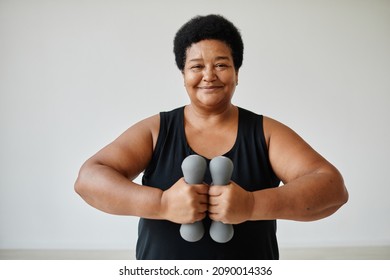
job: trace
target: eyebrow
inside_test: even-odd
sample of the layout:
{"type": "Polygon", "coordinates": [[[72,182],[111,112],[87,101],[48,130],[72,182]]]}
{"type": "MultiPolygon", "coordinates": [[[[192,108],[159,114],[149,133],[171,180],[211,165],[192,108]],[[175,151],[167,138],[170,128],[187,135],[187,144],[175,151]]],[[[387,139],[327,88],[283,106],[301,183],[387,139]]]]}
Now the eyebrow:
{"type": "MultiPolygon", "coordinates": [[[[217,60],[229,60],[231,59],[227,56],[218,56],[214,59],[217,60]]],[[[193,58],[195,59],[191,59],[188,61],[194,62],[199,61],[203,61],[203,59],[201,58],[193,58]]]]}
{"type": "Polygon", "coordinates": [[[218,60],[229,60],[231,59],[227,56],[219,56],[215,59],[218,60]]]}

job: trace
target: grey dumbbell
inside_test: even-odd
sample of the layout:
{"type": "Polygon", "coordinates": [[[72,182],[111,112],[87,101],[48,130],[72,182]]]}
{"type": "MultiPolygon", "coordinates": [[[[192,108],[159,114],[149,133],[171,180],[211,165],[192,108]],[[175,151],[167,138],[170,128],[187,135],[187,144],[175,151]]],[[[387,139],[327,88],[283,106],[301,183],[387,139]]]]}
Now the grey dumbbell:
{"type": "MultiPolygon", "coordinates": [[[[219,156],[212,159],[210,163],[210,169],[213,185],[225,185],[229,184],[233,170],[234,166],[232,161],[228,158],[223,156],[219,156]]],[[[221,222],[212,221],[210,229],[210,235],[213,240],[219,243],[225,243],[231,240],[234,234],[234,227],[230,224],[225,224],[221,222]]]]}
{"type": "MultiPolygon", "coordinates": [[[[196,155],[190,155],[184,159],[181,166],[184,177],[187,184],[199,184],[203,183],[204,176],[207,166],[207,162],[203,157],[196,155]]],[[[183,239],[189,242],[194,242],[199,241],[203,237],[204,233],[204,227],[202,221],[198,221],[190,224],[182,224],[180,228],[180,233],[183,239]]]]}

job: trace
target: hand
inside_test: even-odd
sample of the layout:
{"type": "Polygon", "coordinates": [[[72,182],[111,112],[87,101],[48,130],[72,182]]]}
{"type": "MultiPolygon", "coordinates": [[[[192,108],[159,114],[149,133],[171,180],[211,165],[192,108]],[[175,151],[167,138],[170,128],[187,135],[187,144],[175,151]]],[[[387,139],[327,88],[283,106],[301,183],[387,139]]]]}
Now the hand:
{"type": "Polygon", "coordinates": [[[215,221],[219,221],[228,224],[238,224],[243,222],[249,220],[252,214],[254,203],[254,198],[252,193],[245,190],[235,183],[231,181],[228,185],[224,186],[211,186],[209,189],[209,209],[208,209],[210,218],[215,221]]]}
{"type": "Polygon", "coordinates": [[[201,220],[205,218],[208,207],[208,192],[209,186],[205,184],[200,184],[190,185],[185,182],[184,178],[180,178],[171,188],[163,192],[161,199],[161,211],[164,218],[173,222],[181,224],[186,224],[201,220]]]}

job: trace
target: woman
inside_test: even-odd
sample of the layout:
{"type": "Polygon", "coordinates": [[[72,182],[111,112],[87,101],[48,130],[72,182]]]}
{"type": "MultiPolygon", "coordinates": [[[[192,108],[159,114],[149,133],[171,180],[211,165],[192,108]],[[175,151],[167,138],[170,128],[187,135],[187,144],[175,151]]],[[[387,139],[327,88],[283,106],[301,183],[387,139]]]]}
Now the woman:
{"type": "Polygon", "coordinates": [[[289,128],[273,119],[253,113],[232,104],[231,100],[238,82],[238,75],[243,56],[243,43],[239,32],[233,24],[221,16],[211,15],[192,18],[177,32],[174,42],[176,62],[183,75],[184,82],[190,101],[189,105],[149,117],[132,126],[114,141],[89,159],[82,167],[75,185],[76,191],[91,205],[108,213],[140,217],[136,259],[279,259],[276,235],[276,219],[285,219],[303,221],[313,221],[331,215],[347,201],[348,194],[339,171],[322,157],[289,128]],[[224,186],[211,186],[210,172],[207,172],[204,183],[189,186],[183,179],[181,163],[189,154],[198,154],[209,160],[220,155],[228,156],[235,165],[230,184],[224,186]],[[227,243],[215,243],[207,233],[197,242],[188,242],[182,239],[179,232],[180,225],[202,221],[207,230],[212,220],[234,225],[234,237],[227,243]],[[132,182],[143,171],[142,185],[132,182]]]}

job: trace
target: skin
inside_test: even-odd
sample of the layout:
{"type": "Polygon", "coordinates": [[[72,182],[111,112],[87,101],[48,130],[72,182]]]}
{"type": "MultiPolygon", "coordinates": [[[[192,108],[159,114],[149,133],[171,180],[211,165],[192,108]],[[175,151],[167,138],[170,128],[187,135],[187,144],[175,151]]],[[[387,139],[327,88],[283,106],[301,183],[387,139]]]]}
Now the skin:
{"type": "MultiPolygon", "coordinates": [[[[264,131],[269,153],[270,162],[276,174],[282,181],[284,185],[277,188],[248,192],[232,180],[227,186],[211,186],[200,184],[188,186],[182,177],[172,187],[165,191],[152,187],[139,185],[133,181],[147,166],[151,158],[158,136],[160,122],[159,115],[154,115],[135,124],[116,139],[85,162],[81,168],[75,184],[75,190],[85,201],[94,207],[108,213],[120,215],[130,215],[153,219],[163,219],[178,223],[192,223],[203,219],[207,214],[213,220],[231,224],[236,224],[251,220],[285,219],[303,221],[313,221],[329,216],[339,209],[348,199],[348,193],[344,185],[343,179],[337,169],[314,150],[292,130],[279,122],[268,117],[264,117],[264,131]]],[[[195,152],[209,159],[225,153],[231,149],[235,142],[238,128],[238,109],[231,102],[238,80],[238,71],[234,66],[230,48],[225,43],[215,40],[205,40],[194,44],[187,49],[185,67],[182,72],[185,87],[190,100],[184,111],[185,121],[185,131],[188,143],[195,152]]]]}

